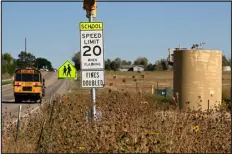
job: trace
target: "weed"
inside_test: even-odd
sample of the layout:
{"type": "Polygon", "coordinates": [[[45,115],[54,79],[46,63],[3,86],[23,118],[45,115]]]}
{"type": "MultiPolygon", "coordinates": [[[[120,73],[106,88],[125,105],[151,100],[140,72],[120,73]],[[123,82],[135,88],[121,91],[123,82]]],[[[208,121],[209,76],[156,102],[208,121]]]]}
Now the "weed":
{"type": "MultiPolygon", "coordinates": [[[[149,152],[153,153],[158,152],[191,153],[189,152],[206,153],[206,152],[217,153],[230,152],[231,132],[231,123],[226,117],[226,113],[223,108],[217,112],[210,111],[208,114],[200,111],[176,111],[176,107],[171,104],[169,99],[150,96],[147,94],[142,97],[129,92],[112,91],[110,92],[99,91],[97,97],[97,111],[101,110],[103,115],[100,122],[86,123],[86,113],[90,107],[90,95],[87,93],[71,93],[64,97],[57,97],[51,106],[45,104],[41,107],[41,111],[35,115],[31,115],[31,117],[25,125],[22,124],[21,133],[18,143],[18,147],[17,152],[25,153],[30,152],[50,153],[79,152],[105,152],[103,153],[124,152],[132,153],[139,152],[149,152]],[[145,100],[147,103],[140,103],[145,100]],[[214,116],[216,112],[218,116],[214,116]]],[[[13,152],[14,147],[15,127],[12,125],[8,130],[3,132],[2,139],[3,152],[13,152]]]]}

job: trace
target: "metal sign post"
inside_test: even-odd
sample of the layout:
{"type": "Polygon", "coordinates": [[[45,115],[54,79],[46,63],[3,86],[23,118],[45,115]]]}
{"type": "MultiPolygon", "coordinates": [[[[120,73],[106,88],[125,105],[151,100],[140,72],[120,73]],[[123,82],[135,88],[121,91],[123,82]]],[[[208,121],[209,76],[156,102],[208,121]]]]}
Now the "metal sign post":
{"type": "MultiPolygon", "coordinates": [[[[91,119],[94,120],[95,120],[96,116],[96,104],[95,106],[96,100],[96,89],[95,88],[91,88],[91,101],[92,105],[91,114],[91,119]]],[[[91,11],[89,17],[89,22],[92,22],[93,20],[91,11]]]]}
{"type": "Polygon", "coordinates": [[[90,2],[86,0],[85,2],[84,0],[84,9],[85,9],[87,13],[87,17],[89,18],[89,22],[81,22],[80,25],[80,33],[81,41],[80,39],[81,49],[81,87],[84,88],[91,88],[90,93],[91,91],[91,119],[94,120],[96,119],[96,89],[94,88],[104,88],[104,59],[103,38],[103,23],[101,22],[93,22],[93,18],[96,17],[96,2],[97,1],[93,0],[90,2]]]}

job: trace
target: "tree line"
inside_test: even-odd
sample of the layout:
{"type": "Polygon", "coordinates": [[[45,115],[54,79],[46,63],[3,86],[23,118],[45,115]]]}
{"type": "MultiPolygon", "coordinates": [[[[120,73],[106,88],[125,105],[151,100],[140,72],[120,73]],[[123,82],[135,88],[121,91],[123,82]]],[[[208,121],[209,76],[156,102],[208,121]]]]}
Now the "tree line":
{"type": "MultiPolygon", "coordinates": [[[[169,66],[168,63],[167,59],[162,59],[158,60],[153,63],[149,63],[147,58],[145,57],[139,57],[133,62],[125,60],[123,60],[120,58],[116,58],[112,60],[110,59],[106,59],[105,62],[105,70],[109,70],[108,71],[112,70],[116,71],[119,70],[120,66],[125,65],[140,65],[144,66],[145,70],[148,71],[159,71],[172,70],[172,66],[169,66]]],[[[79,52],[75,53],[73,57],[72,56],[72,61],[73,61],[77,70],[80,70],[80,65],[81,61],[80,60],[81,54],[80,50],[79,52]]],[[[222,66],[231,66],[231,59],[225,57],[227,56],[223,55],[222,58],[222,66]]]]}
{"type": "MultiPolygon", "coordinates": [[[[112,60],[110,59],[106,59],[105,62],[105,70],[111,71],[110,70],[116,71],[119,70],[120,66],[127,65],[140,65],[144,66],[145,70],[148,71],[163,70],[167,70],[172,68],[169,65],[168,67],[168,63],[166,59],[163,59],[155,61],[155,63],[149,63],[147,58],[145,57],[138,57],[134,62],[120,59],[119,57],[112,60]]],[[[76,52],[72,58],[72,62],[73,61],[77,70],[80,70],[80,65],[81,61],[80,60],[81,54],[82,53],[78,52],[77,53],[76,52]]]]}
{"type": "Polygon", "coordinates": [[[39,69],[46,68],[51,71],[54,70],[50,61],[45,58],[39,57],[36,58],[34,55],[29,52],[23,51],[21,51],[18,56],[18,58],[13,58],[11,54],[9,53],[2,53],[2,63],[1,68],[2,70],[2,74],[8,73],[9,75],[13,75],[15,71],[15,69],[20,68],[24,68],[29,67],[39,69]]]}
{"type": "Polygon", "coordinates": [[[226,58],[226,56],[224,54],[222,57],[222,66],[231,66],[231,59],[230,58],[226,58]]]}

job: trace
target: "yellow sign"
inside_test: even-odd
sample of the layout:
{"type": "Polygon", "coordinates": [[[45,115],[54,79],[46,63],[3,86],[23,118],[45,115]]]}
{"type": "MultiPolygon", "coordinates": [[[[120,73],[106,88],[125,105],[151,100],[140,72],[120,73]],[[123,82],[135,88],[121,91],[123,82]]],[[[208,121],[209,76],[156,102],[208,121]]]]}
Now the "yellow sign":
{"type": "Polygon", "coordinates": [[[65,79],[63,78],[75,79],[76,77],[77,72],[75,67],[68,61],[66,61],[58,70],[58,79],[65,79]]]}
{"type": "Polygon", "coordinates": [[[96,30],[102,31],[103,29],[103,22],[80,22],[80,26],[79,24],[80,28],[80,30],[83,31],[98,31],[96,30]]]}

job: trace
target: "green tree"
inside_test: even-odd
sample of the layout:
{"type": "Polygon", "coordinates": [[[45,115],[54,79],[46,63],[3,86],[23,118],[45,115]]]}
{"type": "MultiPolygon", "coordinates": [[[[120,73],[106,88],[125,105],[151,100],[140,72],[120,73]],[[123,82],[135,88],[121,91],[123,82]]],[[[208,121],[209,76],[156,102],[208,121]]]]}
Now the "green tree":
{"type": "Polygon", "coordinates": [[[222,66],[229,66],[230,64],[230,60],[227,59],[225,55],[223,55],[222,58],[222,66]]]}
{"type": "Polygon", "coordinates": [[[1,73],[3,74],[7,73],[6,66],[7,65],[1,65],[1,73]]]}
{"type": "Polygon", "coordinates": [[[162,70],[168,70],[168,64],[167,60],[163,59],[161,59],[162,70]]]}
{"type": "Polygon", "coordinates": [[[81,52],[80,51],[76,53],[75,53],[73,57],[72,58],[73,63],[74,62],[76,70],[80,70],[81,65],[80,61],[81,57],[81,52]]]}
{"type": "Polygon", "coordinates": [[[131,65],[132,64],[131,61],[122,60],[121,63],[121,65],[131,65]]]}
{"type": "Polygon", "coordinates": [[[52,70],[53,69],[52,66],[51,62],[45,58],[39,57],[37,58],[36,59],[36,68],[39,69],[44,68],[42,67],[47,67],[48,70],[52,70]]]}
{"type": "Polygon", "coordinates": [[[36,59],[34,55],[28,52],[23,51],[22,50],[18,56],[18,58],[16,62],[17,62],[17,66],[21,68],[30,67],[35,67],[36,63],[36,59]]]}
{"type": "Polygon", "coordinates": [[[122,60],[119,58],[115,58],[114,61],[111,62],[115,62],[113,64],[114,68],[112,69],[116,71],[117,70],[118,70],[121,64],[122,60]]]}
{"type": "Polygon", "coordinates": [[[8,63],[6,66],[8,74],[12,76],[15,72],[16,66],[16,60],[12,59],[13,63],[8,63]]]}
{"type": "Polygon", "coordinates": [[[148,64],[148,59],[145,57],[139,57],[134,61],[134,65],[140,65],[147,66],[148,64]]]}
{"type": "Polygon", "coordinates": [[[108,58],[105,62],[105,69],[109,71],[110,69],[111,71],[111,67],[110,63],[111,65],[111,60],[109,59],[108,58]]]}
{"type": "Polygon", "coordinates": [[[147,71],[155,71],[156,68],[154,67],[156,67],[155,64],[153,64],[149,63],[146,68],[147,71]]]}
{"type": "Polygon", "coordinates": [[[167,60],[165,59],[159,59],[161,60],[157,60],[155,63],[155,70],[161,71],[166,70],[168,70],[169,69],[167,60]]]}
{"type": "Polygon", "coordinates": [[[128,65],[127,61],[126,60],[122,60],[121,63],[121,65],[128,65]]]}
{"type": "Polygon", "coordinates": [[[113,60],[112,62],[111,60],[110,67],[111,69],[115,71],[117,71],[119,69],[120,65],[119,61],[113,60]]]}
{"type": "Polygon", "coordinates": [[[119,67],[122,61],[121,59],[117,57],[117,58],[114,59],[114,60],[118,65],[119,63],[119,67]]]}
{"type": "Polygon", "coordinates": [[[3,54],[2,55],[2,60],[6,60],[7,63],[6,64],[2,64],[1,69],[2,67],[2,74],[8,73],[9,75],[13,75],[15,71],[16,65],[15,60],[10,53],[5,53],[3,54]]]}
{"type": "Polygon", "coordinates": [[[2,59],[7,61],[8,65],[13,59],[13,58],[10,53],[6,53],[2,54],[2,59]]]}
{"type": "Polygon", "coordinates": [[[163,70],[163,67],[161,63],[161,60],[157,60],[155,63],[155,70],[159,71],[163,70]]]}

